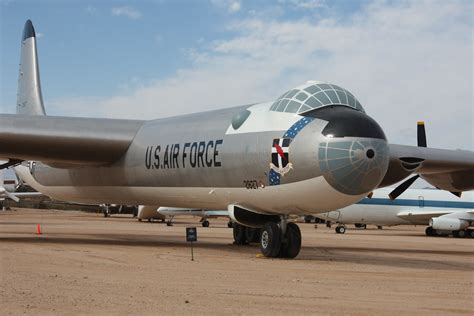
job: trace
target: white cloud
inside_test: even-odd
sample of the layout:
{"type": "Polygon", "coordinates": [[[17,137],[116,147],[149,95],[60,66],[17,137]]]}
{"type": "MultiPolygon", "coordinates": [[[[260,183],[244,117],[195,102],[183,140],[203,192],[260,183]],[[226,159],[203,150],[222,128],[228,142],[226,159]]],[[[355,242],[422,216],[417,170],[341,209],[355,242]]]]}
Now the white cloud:
{"type": "Polygon", "coordinates": [[[116,7],[112,8],[112,15],[117,16],[124,16],[130,19],[134,19],[132,20],[138,19],[142,17],[142,13],[138,10],[132,7],[128,6],[123,6],[121,7],[116,7]]]}
{"type": "Polygon", "coordinates": [[[234,1],[229,5],[228,9],[230,13],[231,12],[237,12],[241,9],[241,5],[240,2],[234,1]]]}
{"type": "MultiPolygon", "coordinates": [[[[236,36],[227,40],[215,41],[206,50],[190,48],[189,53],[195,64],[191,68],[178,70],[174,76],[134,88],[131,92],[103,99],[71,100],[74,105],[82,104],[90,116],[137,118],[164,117],[274,99],[287,90],[310,79],[332,82],[345,87],[356,95],[368,113],[382,125],[391,143],[415,144],[416,121],[425,119],[427,126],[428,145],[433,147],[474,149],[473,67],[472,3],[463,2],[384,2],[376,1],[352,16],[327,16],[322,20],[303,19],[287,21],[260,17],[230,21],[228,27],[236,36]]],[[[75,113],[64,108],[56,108],[63,114],[75,113]]]]}
{"type": "Polygon", "coordinates": [[[319,8],[324,6],[324,1],[322,0],[279,0],[279,3],[286,4],[291,6],[296,9],[312,9],[319,8]]]}
{"type": "Polygon", "coordinates": [[[97,8],[91,5],[88,5],[85,10],[86,10],[87,13],[92,14],[96,14],[97,12],[97,8]]]}
{"type": "Polygon", "coordinates": [[[235,13],[241,10],[241,2],[236,0],[211,0],[211,3],[216,6],[220,8],[226,9],[229,13],[235,13]]]}

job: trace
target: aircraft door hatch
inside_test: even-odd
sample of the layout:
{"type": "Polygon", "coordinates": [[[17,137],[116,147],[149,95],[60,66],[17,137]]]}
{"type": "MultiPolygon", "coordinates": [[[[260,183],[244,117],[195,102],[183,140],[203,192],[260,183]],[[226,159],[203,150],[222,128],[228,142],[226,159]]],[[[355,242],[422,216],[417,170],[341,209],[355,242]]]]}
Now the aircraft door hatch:
{"type": "Polygon", "coordinates": [[[419,196],[418,199],[418,203],[420,208],[423,208],[425,204],[424,199],[424,197],[423,196],[419,196]]]}

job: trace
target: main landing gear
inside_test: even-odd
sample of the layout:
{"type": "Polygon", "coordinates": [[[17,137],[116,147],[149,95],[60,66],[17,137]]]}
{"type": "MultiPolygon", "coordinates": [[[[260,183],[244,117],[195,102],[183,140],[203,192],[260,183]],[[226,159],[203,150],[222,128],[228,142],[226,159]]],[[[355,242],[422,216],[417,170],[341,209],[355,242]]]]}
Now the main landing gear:
{"type": "Polygon", "coordinates": [[[233,224],[233,232],[235,244],[247,244],[253,242],[260,242],[260,247],[261,251],[264,256],[273,258],[277,257],[288,258],[294,258],[299,254],[301,247],[301,232],[298,226],[292,222],[287,223],[287,218],[282,218],[281,223],[269,222],[265,223],[261,229],[247,227],[236,223],[233,224]]]}
{"type": "Polygon", "coordinates": [[[340,225],[335,228],[335,232],[339,234],[344,234],[346,231],[346,227],[344,225],[340,225]]]}

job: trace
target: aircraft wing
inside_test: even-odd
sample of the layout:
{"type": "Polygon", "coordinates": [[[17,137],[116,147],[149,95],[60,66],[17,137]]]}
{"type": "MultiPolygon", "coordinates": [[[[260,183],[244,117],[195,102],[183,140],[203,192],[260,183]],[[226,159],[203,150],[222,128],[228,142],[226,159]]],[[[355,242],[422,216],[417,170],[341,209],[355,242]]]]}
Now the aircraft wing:
{"type": "MultiPolygon", "coordinates": [[[[382,182],[379,187],[389,186],[402,180],[411,174],[414,173],[420,176],[435,187],[453,192],[460,192],[474,190],[474,152],[462,150],[449,150],[390,144],[390,161],[388,170],[382,182]]],[[[407,184],[407,188],[415,179],[407,184]]]]}
{"type": "Polygon", "coordinates": [[[38,160],[51,165],[70,167],[76,165],[106,165],[115,162],[126,152],[134,137],[142,125],[144,121],[130,120],[83,118],[0,114],[0,157],[11,161],[38,160]]]}
{"type": "Polygon", "coordinates": [[[456,211],[450,210],[429,209],[422,211],[402,211],[397,214],[398,217],[411,222],[416,223],[428,223],[429,220],[434,217],[438,217],[441,216],[455,212],[456,211]]]}

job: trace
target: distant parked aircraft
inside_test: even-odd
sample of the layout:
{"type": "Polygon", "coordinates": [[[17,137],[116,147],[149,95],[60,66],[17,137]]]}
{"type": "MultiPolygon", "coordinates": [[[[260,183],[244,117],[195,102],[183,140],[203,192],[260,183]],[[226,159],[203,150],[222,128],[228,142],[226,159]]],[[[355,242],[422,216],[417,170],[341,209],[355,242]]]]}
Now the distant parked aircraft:
{"type": "Polygon", "coordinates": [[[356,224],[360,227],[370,224],[380,226],[409,225],[429,225],[426,229],[426,235],[433,236],[440,234],[452,234],[456,237],[473,236],[474,230],[468,228],[474,226],[474,191],[464,192],[460,199],[448,192],[434,189],[409,189],[395,200],[387,199],[388,189],[380,189],[375,191],[371,198],[365,198],[356,204],[334,211],[314,215],[318,218],[337,223],[336,233],[345,233],[347,224],[356,224]]]}

